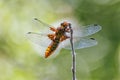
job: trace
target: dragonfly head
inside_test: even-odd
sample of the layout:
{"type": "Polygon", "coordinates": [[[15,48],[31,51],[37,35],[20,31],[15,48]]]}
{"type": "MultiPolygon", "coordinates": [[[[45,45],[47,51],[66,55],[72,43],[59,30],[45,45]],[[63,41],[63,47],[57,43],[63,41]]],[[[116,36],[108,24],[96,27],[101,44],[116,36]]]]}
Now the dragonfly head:
{"type": "Polygon", "coordinates": [[[62,23],[61,22],[61,26],[64,27],[68,27],[70,23],[69,23],[65,21],[62,23]]]}

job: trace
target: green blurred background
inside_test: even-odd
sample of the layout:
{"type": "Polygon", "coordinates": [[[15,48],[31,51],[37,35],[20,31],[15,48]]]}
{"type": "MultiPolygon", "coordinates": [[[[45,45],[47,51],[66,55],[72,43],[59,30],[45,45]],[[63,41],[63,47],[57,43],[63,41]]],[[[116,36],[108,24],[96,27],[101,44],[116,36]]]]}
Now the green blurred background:
{"type": "Polygon", "coordinates": [[[72,80],[71,65],[71,56],[70,51],[63,49],[62,50],[59,55],[54,58],[46,60],[47,59],[42,58],[39,54],[33,47],[30,42],[26,39],[25,35],[27,32],[32,30],[32,28],[33,18],[36,17],[45,22],[49,23],[49,24],[58,20],[64,18],[68,17],[77,19],[80,23],[82,25],[86,25],[96,23],[102,26],[102,30],[98,33],[92,36],[97,39],[98,43],[99,42],[97,46],[92,47],[79,50],[76,51],[77,55],[76,55],[77,72],[76,70],[77,76],[77,80],[120,80],[120,0],[0,0],[0,80],[72,80]]]}

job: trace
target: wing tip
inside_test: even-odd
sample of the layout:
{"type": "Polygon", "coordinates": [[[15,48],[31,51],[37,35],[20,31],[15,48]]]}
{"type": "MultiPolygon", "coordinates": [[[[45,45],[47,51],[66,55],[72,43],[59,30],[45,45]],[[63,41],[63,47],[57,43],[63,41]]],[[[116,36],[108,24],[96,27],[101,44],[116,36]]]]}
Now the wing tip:
{"type": "Polygon", "coordinates": [[[98,26],[98,24],[93,24],[94,26],[98,26]]]}
{"type": "Polygon", "coordinates": [[[93,24],[94,26],[99,27],[99,31],[100,30],[103,28],[101,26],[97,24],[93,24]]]}
{"type": "Polygon", "coordinates": [[[34,18],[34,20],[39,20],[36,18],[34,18]]]}
{"type": "Polygon", "coordinates": [[[27,32],[27,34],[31,34],[33,32],[27,32]]]}
{"type": "Polygon", "coordinates": [[[89,38],[92,40],[97,40],[94,38],[89,38]]]}

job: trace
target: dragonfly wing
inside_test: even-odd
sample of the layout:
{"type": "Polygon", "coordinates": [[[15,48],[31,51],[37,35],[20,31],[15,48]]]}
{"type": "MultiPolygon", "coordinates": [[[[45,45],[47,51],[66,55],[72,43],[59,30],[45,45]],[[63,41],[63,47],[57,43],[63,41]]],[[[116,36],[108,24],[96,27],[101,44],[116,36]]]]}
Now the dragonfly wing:
{"type": "Polygon", "coordinates": [[[52,26],[36,18],[34,18],[34,23],[38,25],[40,27],[46,27],[49,28],[47,27],[52,27],[52,26]]]}
{"type": "MultiPolygon", "coordinates": [[[[74,50],[75,49],[80,49],[89,47],[97,45],[97,41],[93,38],[76,38],[78,39],[73,39],[74,50]]],[[[71,49],[71,47],[70,40],[68,38],[67,40],[62,42],[62,47],[66,49],[71,49]]]]}
{"type": "Polygon", "coordinates": [[[33,32],[28,32],[27,34],[27,38],[33,42],[39,45],[44,46],[45,46],[45,47],[49,45],[51,41],[47,36],[46,34],[37,33],[33,32]]]}
{"type": "Polygon", "coordinates": [[[101,30],[101,26],[97,24],[91,24],[91,25],[80,27],[74,27],[73,25],[73,33],[74,31],[73,37],[83,37],[88,36],[94,34],[99,31],[101,30]]]}
{"type": "Polygon", "coordinates": [[[50,30],[50,27],[54,27],[53,26],[46,23],[36,18],[34,18],[33,25],[36,31],[36,32],[40,32],[44,34],[47,34],[52,33],[54,32],[50,30]]]}

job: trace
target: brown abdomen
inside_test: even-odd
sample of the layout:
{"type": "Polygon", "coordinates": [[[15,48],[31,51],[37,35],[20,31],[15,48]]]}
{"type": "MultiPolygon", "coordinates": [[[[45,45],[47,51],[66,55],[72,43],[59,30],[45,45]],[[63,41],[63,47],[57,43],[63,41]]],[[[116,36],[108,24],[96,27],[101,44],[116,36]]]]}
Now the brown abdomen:
{"type": "Polygon", "coordinates": [[[58,47],[59,41],[58,40],[56,41],[52,41],[51,43],[47,48],[45,52],[45,58],[49,57],[56,49],[58,47]]]}

